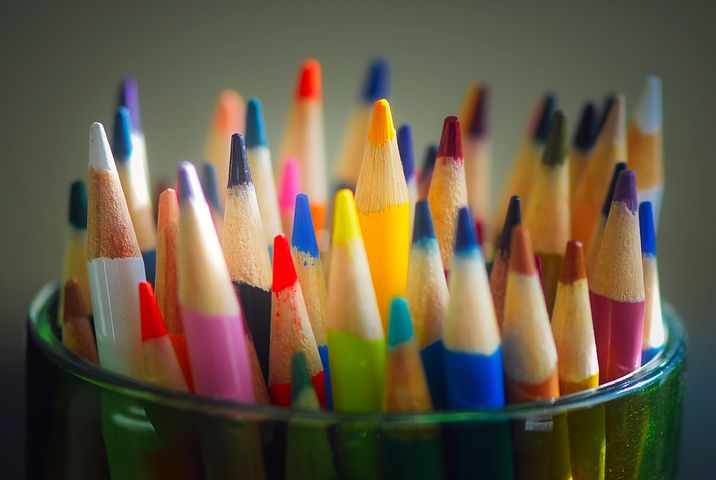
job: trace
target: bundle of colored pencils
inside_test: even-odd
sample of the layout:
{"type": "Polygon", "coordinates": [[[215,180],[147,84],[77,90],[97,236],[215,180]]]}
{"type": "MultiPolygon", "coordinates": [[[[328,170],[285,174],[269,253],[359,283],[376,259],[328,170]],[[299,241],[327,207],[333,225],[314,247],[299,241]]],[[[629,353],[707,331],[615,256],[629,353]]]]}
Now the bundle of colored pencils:
{"type": "Polygon", "coordinates": [[[379,59],[372,63],[336,162],[335,197],[330,200],[325,157],[321,66],[309,59],[301,68],[277,164],[273,164],[260,100],[252,98],[245,109],[241,95],[228,89],[220,94],[212,121],[201,179],[193,164],[184,161],[178,169],[177,190],[160,191],[158,223],[152,213],[145,136],[141,125],[137,82],[127,78],[120,85],[111,146],[102,124],[90,125],[88,179],[71,184],[60,314],[64,344],[76,354],[116,373],[170,388],[241,402],[330,409],[339,412],[422,412],[434,409],[495,409],[511,403],[550,399],[617,380],[656,356],[664,343],[656,262],[655,235],[663,189],[660,80],[650,76],[629,126],[624,96],[613,96],[601,112],[589,101],[583,109],[570,146],[567,116],[550,93],[535,104],[499,205],[489,206],[491,166],[488,91],[484,85],[471,87],[460,115],[444,118],[439,145],[429,147],[420,173],[415,167],[413,137],[409,124],[396,129],[387,96],[389,88],[388,63],[379,59]]]}

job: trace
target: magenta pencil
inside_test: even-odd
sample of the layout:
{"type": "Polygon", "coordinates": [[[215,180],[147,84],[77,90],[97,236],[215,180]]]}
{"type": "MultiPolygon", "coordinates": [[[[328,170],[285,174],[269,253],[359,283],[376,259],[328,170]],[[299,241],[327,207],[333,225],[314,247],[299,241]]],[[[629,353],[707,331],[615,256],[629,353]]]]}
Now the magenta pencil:
{"type": "Polygon", "coordinates": [[[255,395],[250,364],[246,333],[241,311],[213,224],[210,212],[202,191],[196,170],[190,162],[183,162],[179,168],[180,204],[180,220],[178,250],[179,300],[187,341],[194,385],[198,394],[247,403],[255,403],[255,395]]]}
{"type": "Polygon", "coordinates": [[[639,368],[641,364],[641,357],[645,299],[641,252],[635,175],[633,170],[626,170],[620,173],[615,189],[590,288],[590,295],[595,337],[600,371],[600,384],[617,379],[639,368]]]}

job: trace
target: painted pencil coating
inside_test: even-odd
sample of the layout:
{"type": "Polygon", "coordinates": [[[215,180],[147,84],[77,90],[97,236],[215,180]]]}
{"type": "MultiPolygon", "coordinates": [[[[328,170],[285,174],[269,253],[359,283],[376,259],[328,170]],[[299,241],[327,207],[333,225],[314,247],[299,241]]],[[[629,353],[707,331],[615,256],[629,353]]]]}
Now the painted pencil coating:
{"type": "Polygon", "coordinates": [[[644,202],[639,205],[639,216],[642,258],[644,276],[645,298],[644,324],[642,348],[642,365],[654,358],[663,348],[665,341],[665,332],[663,322],[656,250],[654,214],[651,202],[644,202]]]}

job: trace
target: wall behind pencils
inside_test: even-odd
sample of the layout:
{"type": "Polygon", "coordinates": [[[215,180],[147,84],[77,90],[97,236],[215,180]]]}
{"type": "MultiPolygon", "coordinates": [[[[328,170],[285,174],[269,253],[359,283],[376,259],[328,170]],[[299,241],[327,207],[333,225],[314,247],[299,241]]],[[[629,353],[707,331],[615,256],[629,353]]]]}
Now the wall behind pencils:
{"type": "MultiPolygon", "coordinates": [[[[712,253],[716,226],[711,212],[700,225],[694,215],[711,209],[707,180],[716,176],[713,154],[713,126],[716,42],[711,30],[716,8],[710,3],[686,8],[674,1],[571,3],[519,7],[508,2],[471,5],[467,2],[386,4],[327,2],[309,9],[304,2],[227,2],[223,5],[159,7],[124,1],[69,8],[66,1],[43,6],[35,2],[18,2],[0,15],[0,149],[3,211],[0,364],[3,381],[10,382],[3,394],[15,406],[2,425],[11,438],[22,438],[23,323],[31,296],[46,280],[59,277],[68,183],[86,172],[88,127],[91,121],[110,122],[116,82],[123,74],[137,75],[152,175],[172,177],[175,164],[182,159],[200,160],[215,96],[222,87],[238,88],[245,97],[256,95],[263,99],[271,146],[276,153],[298,67],[303,58],[314,56],[323,63],[328,158],[333,159],[368,60],[382,53],[392,64],[392,103],[396,124],[411,122],[419,159],[427,142],[437,141],[443,117],[457,112],[467,85],[481,79],[492,86],[491,115],[495,160],[494,180],[499,192],[533,99],[549,88],[559,93],[559,104],[573,120],[583,99],[601,100],[610,91],[625,92],[632,107],[646,74],[661,74],[664,83],[667,187],[659,240],[662,292],[681,310],[690,331],[690,368],[681,470],[691,474],[711,466],[705,454],[714,430],[707,402],[716,392],[711,376],[716,352],[713,298],[715,264],[712,253]]],[[[13,455],[5,464],[19,468],[20,456],[13,455]]]]}

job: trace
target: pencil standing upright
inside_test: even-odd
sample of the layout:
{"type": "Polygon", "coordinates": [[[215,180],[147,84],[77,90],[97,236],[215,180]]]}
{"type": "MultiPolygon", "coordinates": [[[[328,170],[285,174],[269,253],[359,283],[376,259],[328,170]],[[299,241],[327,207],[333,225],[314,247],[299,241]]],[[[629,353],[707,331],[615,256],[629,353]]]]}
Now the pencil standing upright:
{"type": "Polygon", "coordinates": [[[440,143],[429,191],[428,197],[435,227],[436,234],[440,248],[443,265],[446,269],[450,268],[456,227],[458,209],[467,205],[467,195],[460,123],[457,117],[450,116],[445,118],[443,125],[440,143]]]}
{"type": "Polygon", "coordinates": [[[241,302],[241,306],[247,322],[265,381],[268,380],[269,366],[269,347],[271,324],[271,266],[256,195],[246,153],[244,139],[241,134],[234,134],[231,138],[230,168],[224,212],[224,220],[222,246],[229,272],[241,302]]]}
{"type": "Polygon", "coordinates": [[[563,112],[558,110],[554,114],[541,163],[535,171],[535,180],[525,218],[525,224],[531,234],[535,252],[540,258],[542,269],[542,281],[548,313],[551,313],[563,259],[564,247],[570,236],[569,164],[566,159],[566,141],[567,133],[566,118],[563,112]]]}
{"type": "Polygon", "coordinates": [[[209,206],[213,223],[218,236],[221,240],[223,233],[223,206],[219,191],[223,191],[224,186],[218,187],[216,169],[212,163],[206,162],[201,166],[201,185],[206,199],[209,206]]]}
{"type": "MultiPolygon", "coordinates": [[[[91,315],[91,300],[86,260],[87,240],[87,186],[83,181],[77,180],[71,184],[70,191],[66,233],[65,239],[61,287],[64,288],[68,281],[74,278],[77,283],[87,316],[91,315]]],[[[60,296],[59,314],[60,318],[60,324],[63,325],[65,296],[63,292],[60,296]]]]}
{"type": "Polygon", "coordinates": [[[444,368],[443,326],[448,304],[448,289],[438,243],[436,238],[429,205],[427,200],[419,200],[416,204],[412,243],[410,251],[406,297],[414,325],[416,338],[420,352],[434,408],[439,410],[447,407],[444,368]]]}
{"type": "MultiPolygon", "coordinates": [[[[294,220],[294,213],[296,196],[300,191],[300,176],[298,164],[295,158],[287,158],[283,165],[280,176],[280,184],[278,198],[281,219],[283,230],[286,234],[290,242],[291,239],[291,233],[294,220]]],[[[318,236],[318,229],[315,234],[318,236]]]]}
{"type": "Polygon", "coordinates": [[[384,330],[387,324],[390,302],[393,296],[404,296],[407,282],[408,252],[410,241],[410,221],[409,196],[398,149],[395,130],[389,104],[385,99],[375,102],[368,137],[368,141],[355,193],[355,202],[376,297],[380,311],[384,330]]]}
{"type": "Polygon", "coordinates": [[[383,98],[388,98],[390,82],[390,72],[388,63],[384,59],[376,58],[369,65],[360,95],[359,104],[352,114],[342,140],[336,163],[336,187],[355,190],[358,179],[366,145],[373,106],[374,102],[383,98]]]}
{"type": "Polygon", "coordinates": [[[283,233],[279,211],[278,199],[271,158],[271,153],[268,147],[266,130],[261,102],[256,98],[251,98],[248,102],[247,109],[246,132],[246,149],[251,173],[255,189],[266,242],[269,252],[273,247],[273,240],[275,236],[283,233]]]}
{"type": "Polygon", "coordinates": [[[639,215],[641,246],[645,293],[645,303],[642,351],[642,366],[653,358],[663,349],[665,341],[665,334],[662,313],[656,247],[656,239],[653,208],[651,202],[646,201],[639,205],[639,215]]]}
{"type": "Polygon", "coordinates": [[[131,143],[133,147],[132,154],[132,178],[136,178],[136,183],[141,185],[148,184],[150,177],[149,173],[146,140],[142,125],[138,87],[138,83],[135,78],[129,77],[125,77],[121,82],[118,90],[117,109],[124,106],[128,111],[130,116],[131,136],[131,143]]]}
{"type": "Polygon", "coordinates": [[[492,295],[498,327],[502,330],[504,312],[504,308],[510,252],[511,231],[517,225],[521,224],[521,204],[519,196],[511,196],[503,226],[502,232],[493,260],[492,269],[490,273],[490,287],[492,295]]]}
{"type": "MultiPolygon", "coordinates": [[[[292,157],[297,160],[301,186],[300,190],[307,194],[311,202],[312,215],[317,233],[323,229],[325,220],[327,196],[327,184],[323,114],[321,67],[317,60],[309,59],[301,67],[297,88],[284,133],[279,161],[284,163],[287,158],[292,157]]],[[[290,231],[290,226],[283,230],[290,231]]]]}
{"type": "MultiPolygon", "coordinates": [[[[228,180],[230,147],[231,143],[231,135],[235,133],[243,133],[245,124],[245,101],[236,90],[226,89],[219,93],[209,128],[205,150],[204,157],[209,163],[213,164],[217,175],[217,183],[221,186],[226,185],[228,180]]],[[[223,206],[226,192],[221,187],[218,191],[221,205],[223,206]]]]}
{"type": "Polygon", "coordinates": [[[598,117],[596,108],[592,102],[587,102],[583,107],[581,113],[572,141],[571,149],[568,156],[570,176],[570,199],[574,194],[575,190],[588,166],[597,136],[598,132],[598,117]]]}
{"type": "Polygon", "coordinates": [[[407,187],[410,207],[410,222],[411,230],[413,225],[415,204],[418,198],[417,184],[415,174],[413,147],[412,132],[411,126],[406,124],[399,127],[397,131],[397,140],[400,157],[407,187]]]}
{"type": "Polygon", "coordinates": [[[433,143],[427,146],[425,152],[418,182],[418,198],[427,200],[434,170],[438,149],[438,145],[433,143]]]}
{"type": "Polygon", "coordinates": [[[116,113],[114,122],[113,151],[117,164],[117,169],[127,205],[144,261],[147,279],[153,284],[155,276],[156,250],[156,240],[155,221],[150,193],[147,178],[143,175],[144,169],[142,165],[134,165],[133,162],[140,162],[140,157],[133,153],[134,149],[131,132],[130,113],[126,107],[119,107],[116,113]]]}
{"type": "Polygon", "coordinates": [[[624,170],[619,175],[593,275],[590,287],[590,297],[599,364],[600,384],[615,380],[637,369],[641,364],[645,298],[637,206],[635,175],[633,170],[624,170]]]}
{"type": "Polygon", "coordinates": [[[646,84],[642,93],[634,116],[628,130],[628,156],[629,166],[636,172],[638,198],[639,202],[651,201],[653,208],[654,227],[658,229],[664,185],[662,123],[662,96],[661,79],[656,76],[649,76],[646,80],[646,84]]]}

